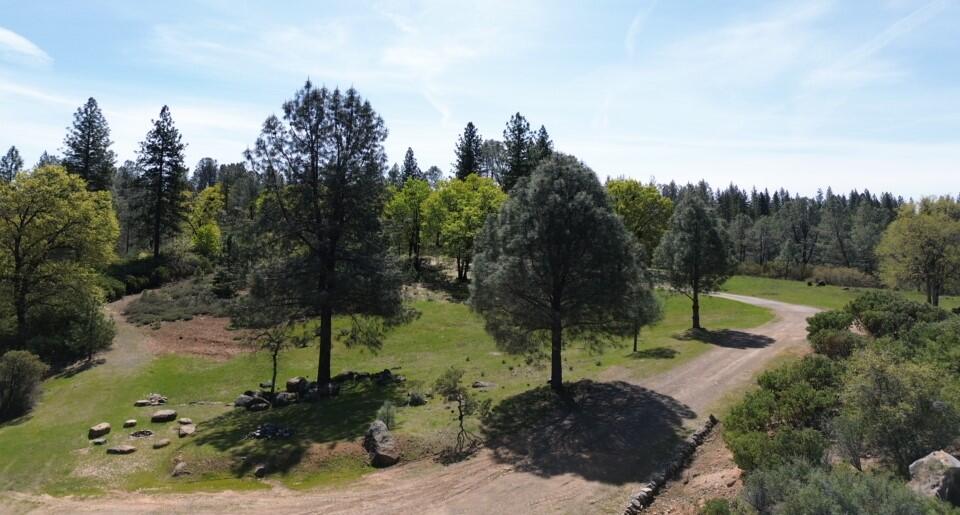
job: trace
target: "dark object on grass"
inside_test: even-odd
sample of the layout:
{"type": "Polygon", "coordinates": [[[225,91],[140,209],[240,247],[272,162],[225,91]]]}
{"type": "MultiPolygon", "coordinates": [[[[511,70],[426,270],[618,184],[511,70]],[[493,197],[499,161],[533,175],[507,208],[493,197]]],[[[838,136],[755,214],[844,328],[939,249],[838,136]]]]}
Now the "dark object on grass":
{"type": "Polygon", "coordinates": [[[130,434],[131,437],[136,438],[143,438],[151,436],[154,434],[153,431],[144,429],[146,430],[142,430],[136,431],[130,434]]]}
{"type": "Polygon", "coordinates": [[[389,431],[386,424],[380,420],[375,420],[370,426],[365,436],[363,444],[364,449],[369,453],[372,466],[380,468],[392,466],[398,462],[401,456],[398,444],[389,431]]]}
{"type": "Polygon", "coordinates": [[[245,436],[245,439],[279,439],[290,438],[294,434],[292,430],[286,427],[272,423],[263,423],[245,436]]]}

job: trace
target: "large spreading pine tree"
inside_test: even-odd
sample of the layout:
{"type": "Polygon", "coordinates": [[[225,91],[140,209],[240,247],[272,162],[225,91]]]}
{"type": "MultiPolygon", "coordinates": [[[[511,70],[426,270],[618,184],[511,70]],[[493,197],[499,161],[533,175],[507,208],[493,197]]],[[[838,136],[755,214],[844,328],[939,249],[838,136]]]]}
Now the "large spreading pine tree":
{"type": "Polygon", "coordinates": [[[483,141],[475,126],[472,122],[468,122],[463,133],[460,137],[455,148],[456,159],[455,170],[455,175],[457,179],[465,179],[469,174],[474,173],[479,175],[483,175],[483,171],[481,167],[481,150],[483,141]]]}
{"type": "Polygon", "coordinates": [[[110,129],[95,99],[90,97],[87,102],[75,111],[73,125],[68,130],[64,143],[64,154],[62,163],[69,172],[78,175],[86,181],[88,189],[92,191],[107,191],[111,189],[115,165],[115,153],[109,148],[112,143],[110,139],[110,129]]]}
{"type": "Polygon", "coordinates": [[[613,210],[606,192],[594,173],[572,156],[557,155],[547,160],[530,176],[519,181],[496,217],[490,217],[477,243],[474,280],[471,286],[471,306],[485,318],[487,329],[504,350],[514,353],[537,353],[544,345],[551,350],[551,384],[555,390],[562,390],[562,347],[572,338],[597,346],[611,342],[610,336],[634,334],[634,324],[652,320],[655,309],[642,309],[641,305],[649,306],[650,288],[639,258],[641,252],[636,241],[613,210]]]}
{"type": "Polygon", "coordinates": [[[139,150],[137,164],[140,170],[140,175],[137,180],[137,187],[139,191],[137,211],[151,238],[154,257],[159,258],[163,238],[178,233],[185,209],[183,193],[187,187],[187,169],[184,165],[184,150],[186,145],[181,141],[181,136],[173,121],[168,106],[163,106],[158,119],[153,121],[154,127],[147,134],[139,150]]]}
{"type": "MultiPolygon", "coordinates": [[[[402,305],[399,274],[390,258],[381,225],[385,187],[383,174],[386,160],[383,147],[387,132],[382,120],[367,102],[352,88],[344,92],[315,87],[308,81],[283,108],[283,118],[271,117],[264,122],[261,135],[247,155],[251,168],[263,178],[265,189],[261,212],[270,240],[265,247],[256,282],[261,286],[252,293],[253,302],[282,303],[289,320],[317,316],[320,347],[317,380],[323,386],[331,380],[332,327],[334,314],[391,316],[399,313],[402,305]]],[[[379,331],[366,329],[358,323],[363,317],[351,316],[352,328],[345,331],[348,344],[360,344],[376,348],[380,345],[379,331]]]]}

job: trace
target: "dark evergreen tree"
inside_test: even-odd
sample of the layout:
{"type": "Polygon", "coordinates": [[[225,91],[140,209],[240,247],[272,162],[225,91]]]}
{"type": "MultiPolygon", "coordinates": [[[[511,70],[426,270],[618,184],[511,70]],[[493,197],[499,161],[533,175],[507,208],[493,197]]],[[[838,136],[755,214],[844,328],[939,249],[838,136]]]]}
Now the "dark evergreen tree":
{"type": "Polygon", "coordinates": [[[122,256],[128,256],[132,250],[135,250],[141,241],[142,227],[136,209],[139,204],[138,196],[141,192],[137,183],[140,173],[136,163],[128,160],[118,167],[114,176],[113,193],[113,198],[120,229],[118,245],[118,254],[122,256]]]}
{"type": "Polygon", "coordinates": [[[531,157],[534,162],[532,165],[534,167],[551,156],[554,152],[553,143],[545,127],[542,124],[536,134],[531,152],[531,157]]]}
{"type": "Polygon", "coordinates": [[[386,179],[387,183],[393,186],[398,189],[402,188],[403,184],[402,173],[399,165],[395,163],[388,170],[386,179]]]}
{"type": "Polygon", "coordinates": [[[115,153],[109,148],[113,143],[110,139],[110,129],[95,99],[90,97],[87,102],[75,111],[73,124],[68,130],[64,143],[63,164],[69,172],[78,175],[86,181],[90,191],[111,190],[115,164],[115,153]]]}
{"type": "Polygon", "coordinates": [[[435,166],[430,166],[424,173],[423,179],[427,181],[430,184],[431,188],[436,188],[438,184],[443,178],[443,172],[439,167],[435,166]]]}
{"type": "Polygon", "coordinates": [[[187,170],[184,164],[184,153],[185,145],[178,130],[175,126],[168,107],[163,105],[159,118],[153,121],[154,127],[147,134],[138,153],[137,164],[140,174],[137,180],[138,200],[137,212],[150,235],[154,258],[159,258],[163,239],[178,232],[184,212],[183,193],[187,186],[187,170]]]}
{"type": "Polygon", "coordinates": [[[481,157],[483,140],[472,122],[468,122],[455,147],[456,160],[455,169],[455,176],[459,179],[465,179],[468,174],[475,173],[479,175],[484,175],[484,171],[481,166],[481,157]]]}
{"type": "Polygon", "coordinates": [[[340,333],[348,345],[364,345],[377,350],[380,346],[382,325],[358,315],[398,315],[402,304],[399,277],[389,255],[380,220],[383,211],[385,154],[382,144],[388,134],[381,118],[353,88],[344,92],[315,87],[308,81],[283,108],[283,118],[268,117],[253,148],[246,153],[251,169],[260,175],[267,190],[262,196],[262,222],[269,237],[262,250],[263,258],[257,273],[265,294],[260,297],[253,289],[254,300],[281,299],[288,320],[318,317],[319,354],[317,380],[325,389],[330,383],[334,314],[350,314],[351,326],[340,333]]]}
{"type": "Polygon", "coordinates": [[[208,157],[204,157],[196,164],[191,180],[194,190],[198,192],[216,184],[219,170],[219,165],[215,159],[208,157]]]}
{"type": "Polygon", "coordinates": [[[497,216],[489,218],[477,243],[474,280],[471,286],[471,306],[485,318],[487,329],[505,351],[516,353],[539,353],[544,345],[551,349],[551,384],[555,390],[562,390],[562,348],[569,338],[599,347],[608,342],[610,335],[631,335],[646,284],[639,257],[643,252],[613,210],[605,190],[593,172],[572,156],[557,155],[544,163],[531,176],[521,178],[497,216]]]}
{"type": "Polygon", "coordinates": [[[510,118],[503,133],[506,158],[506,168],[501,179],[501,184],[505,191],[510,191],[521,178],[529,175],[532,170],[531,150],[533,142],[529,124],[525,118],[518,112],[510,118]]]}
{"type": "Polygon", "coordinates": [[[10,182],[23,168],[23,160],[19,152],[15,146],[11,146],[8,151],[0,160],[0,181],[10,182]]]}
{"type": "Polygon", "coordinates": [[[729,277],[733,270],[735,262],[730,251],[730,243],[718,217],[696,190],[687,190],[674,210],[668,229],[654,255],[654,267],[663,271],[665,280],[675,290],[689,297],[692,302],[692,329],[701,329],[699,297],[701,293],[713,291],[729,277]]]}
{"type": "Polygon", "coordinates": [[[408,147],[407,151],[406,151],[400,174],[401,184],[405,184],[407,181],[412,179],[417,180],[423,180],[423,175],[421,170],[419,167],[412,148],[408,147]]]}
{"type": "Polygon", "coordinates": [[[35,167],[38,168],[45,166],[54,165],[62,165],[62,160],[58,156],[50,154],[46,151],[43,151],[35,167]]]}
{"type": "Polygon", "coordinates": [[[480,155],[480,168],[483,175],[490,178],[503,187],[503,178],[506,174],[507,166],[506,148],[501,141],[490,139],[483,142],[480,155]]]}

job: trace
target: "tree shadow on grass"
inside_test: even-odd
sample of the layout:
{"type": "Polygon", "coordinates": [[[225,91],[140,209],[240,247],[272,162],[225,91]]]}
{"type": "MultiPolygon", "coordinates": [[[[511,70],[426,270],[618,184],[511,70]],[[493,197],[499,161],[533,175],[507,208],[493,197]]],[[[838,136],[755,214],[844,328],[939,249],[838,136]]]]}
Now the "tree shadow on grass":
{"type": "Polygon", "coordinates": [[[521,470],[543,476],[573,473],[585,478],[611,484],[622,484],[643,479],[653,473],[672,456],[685,435],[684,420],[696,418],[696,414],[685,405],[672,398],[642,387],[622,382],[601,383],[588,380],[568,384],[565,396],[556,395],[549,387],[537,388],[507,399],[498,404],[484,420],[486,443],[498,461],[510,464],[521,470]]]}
{"type": "Polygon", "coordinates": [[[672,359],[679,353],[674,349],[662,346],[653,348],[641,350],[628,354],[628,357],[636,359],[672,359]]]}
{"type": "Polygon", "coordinates": [[[419,279],[425,287],[431,290],[442,292],[448,296],[453,302],[466,302],[469,297],[469,283],[465,281],[459,281],[452,277],[441,267],[422,262],[419,279]]]}
{"type": "Polygon", "coordinates": [[[302,461],[313,444],[331,443],[342,440],[352,440],[364,435],[384,401],[390,400],[396,403],[402,396],[395,386],[381,387],[370,384],[358,383],[344,388],[339,396],[314,403],[303,403],[256,413],[237,408],[204,423],[202,432],[198,433],[194,443],[199,446],[208,445],[232,457],[235,461],[231,471],[238,477],[251,473],[257,465],[265,465],[270,473],[286,473],[302,461]],[[265,439],[247,439],[248,434],[265,422],[291,429],[293,433],[289,438],[265,439]]]}
{"type": "Polygon", "coordinates": [[[775,339],[762,335],[753,334],[741,331],[731,330],[727,329],[715,331],[703,329],[692,329],[674,337],[681,340],[694,340],[712,344],[716,346],[742,349],[753,348],[763,348],[774,343],[775,339]]]}

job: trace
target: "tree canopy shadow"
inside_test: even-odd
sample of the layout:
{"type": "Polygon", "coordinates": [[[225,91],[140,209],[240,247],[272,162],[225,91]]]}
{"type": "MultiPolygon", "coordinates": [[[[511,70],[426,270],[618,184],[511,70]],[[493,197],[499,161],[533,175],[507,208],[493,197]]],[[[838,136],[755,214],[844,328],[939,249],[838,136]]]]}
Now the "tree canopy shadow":
{"type": "Polygon", "coordinates": [[[270,473],[286,473],[302,461],[312,445],[355,439],[363,436],[385,400],[399,402],[402,393],[394,386],[382,387],[370,384],[358,383],[350,386],[345,384],[340,396],[311,403],[301,403],[256,413],[237,408],[202,424],[203,431],[198,433],[193,443],[199,446],[209,445],[233,458],[232,472],[238,477],[248,474],[258,465],[266,465],[270,473]],[[275,424],[292,430],[292,435],[286,438],[266,439],[248,439],[247,435],[263,423],[275,424]]]}
{"type": "Polygon", "coordinates": [[[688,407],[672,398],[642,387],[619,381],[607,383],[582,380],[568,385],[565,395],[559,396],[546,386],[528,391],[502,401],[485,417],[483,427],[487,439],[486,443],[498,461],[510,464],[521,470],[544,476],[573,473],[585,478],[618,485],[643,479],[653,473],[672,456],[685,435],[684,420],[696,418],[696,414],[688,407]]]}
{"type": "Polygon", "coordinates": [[[763,348],[775,342],[777,340],[767,336],[754,334],[741,331],[727,329],[714,331],[703,329],[691,329],[675,337],[682,340],[695,340],[723,347],[743,349],[754,348],[763,348]]]}
{"type": "Polygon", "coordinates": [[[419,278],[420,282],[428,289],[446,294],[452,301],[461,303],[466,302],[469,298],[469,283],[465,281],[459,281],[449,275],[447,271],[440,266],[422,262],[419,278]]]}
{"type": "Polygon", "coordinates": [[[627,356],[636,359],[672,359],[679,353],[674,349],[662,346],[653,348],[640,350],[636,352],[632,352],[627,356]]]}

